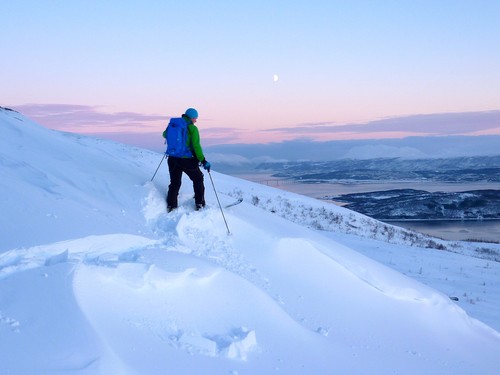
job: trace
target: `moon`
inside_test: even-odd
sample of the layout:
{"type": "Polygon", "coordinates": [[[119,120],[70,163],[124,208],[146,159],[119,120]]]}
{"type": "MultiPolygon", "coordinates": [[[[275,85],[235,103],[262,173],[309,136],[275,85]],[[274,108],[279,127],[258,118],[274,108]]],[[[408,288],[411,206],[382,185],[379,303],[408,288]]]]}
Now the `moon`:
{"type": "Polygon", "coordinates": [[[279,76],[276,74],[274,74],[273,77],[273,81],[276,82],[279,80],[279,76]]]}

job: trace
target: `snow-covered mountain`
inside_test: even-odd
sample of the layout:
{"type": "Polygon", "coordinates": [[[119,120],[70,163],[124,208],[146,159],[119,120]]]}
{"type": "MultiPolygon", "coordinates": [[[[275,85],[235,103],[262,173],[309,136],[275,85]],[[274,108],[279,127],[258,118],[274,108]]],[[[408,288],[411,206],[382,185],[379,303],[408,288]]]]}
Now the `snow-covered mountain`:
{"type": "Polygon", "coordinates": [[[445,242],[393,227],[337,206],[212,172],[214,186],[223,205],[241,196],[245,201],[224,211],[231,234],[227,232],[210,177],[206,175],[208,208],[194,213],[190,180],[184,180],[180,196],[181,208],[167,215],[164,198],[168,180],[166,165],[162,165],[154,181],[150,180],[163,155],[117,143],[44,129],[17,112],[0,108],[0,374],[368,374],[396,373],[409,374],[497,374],[500,370],[500,347],[499,320],[498,263],[485,259],[489,253],[500,251],[500,246],[445,242]],[[387,263],[390,268],[362,254],[387,263]],[[470,302],[482,290],[481,299],[470,302]]]}
{"type": "Polygon", "coordinates": [[[336,161],[342,163],[346,161],[351,165],[353,161],[358,160],[364,164],[375,159],[397,159],[406,161],[408,166],[414,160],[414,165],[419,169],[423,163],[430,165],[434,164],[432,159],[439,159],[443,161],[451,159],[470,158],[474,159],[483,156],[499,156],[498,145],[500,141],[500,135],[476,136],[415,136],[406,138],[357,140],[316,141],[304,140],[287,141],[267,144],[230,144],[209,146],[207,150],[212,156],[212,161],[216,161],[224,171],[240,173],[242,169],[250,172],[263,163],[273,164],[277,167],[301,162],[318,163],[316,162],[326,163],[336,161]]]}

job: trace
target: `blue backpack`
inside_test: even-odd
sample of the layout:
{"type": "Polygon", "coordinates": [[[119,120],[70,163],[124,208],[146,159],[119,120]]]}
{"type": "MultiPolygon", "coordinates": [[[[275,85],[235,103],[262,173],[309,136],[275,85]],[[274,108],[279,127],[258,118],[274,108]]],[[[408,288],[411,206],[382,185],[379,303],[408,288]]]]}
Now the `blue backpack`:
{"type": "Polygon", "coordinates": [[[190,148],[187,144],[188,140],[188,126],[186,122],[183,118],[171,118],[166,130],[165,131],[165,135],[167,146],[166,154],[170,156],[183,158],[188,157],[194,157],[190,148]]]}

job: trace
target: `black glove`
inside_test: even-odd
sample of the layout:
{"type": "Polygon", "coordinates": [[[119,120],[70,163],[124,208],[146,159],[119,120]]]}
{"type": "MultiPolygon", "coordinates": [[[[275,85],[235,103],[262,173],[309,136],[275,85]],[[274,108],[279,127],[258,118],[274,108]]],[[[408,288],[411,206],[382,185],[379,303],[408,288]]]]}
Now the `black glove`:
{"type": "Polygon", "coordinates": [[[205,158],[201,163],[203,166],[203,168],[209,172],[210,172],[211,165],[208,161],[207,162],[205,158]]]}

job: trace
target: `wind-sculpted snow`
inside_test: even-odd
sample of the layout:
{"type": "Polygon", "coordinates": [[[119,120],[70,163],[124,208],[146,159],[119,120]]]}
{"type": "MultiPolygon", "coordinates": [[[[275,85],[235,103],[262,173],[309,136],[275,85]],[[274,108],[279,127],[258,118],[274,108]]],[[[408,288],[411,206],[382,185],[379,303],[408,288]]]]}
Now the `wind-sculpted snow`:
{"type": "Polygon", "coordinates": [[[104,262],[119,261],[126,258],[138,248],[141,249],[154,245],[157,241],[142,237],[128,234],[113,234],[115,235],[92,236],[80,239],[63,241],[52,244],[36,246],[31,248],[14,249],[0,254],[0,279],[13,273],[23,271],[28,269],[46,266],[51,266],[58,263],[68,262],[72,263],[87,262],[104,262]]]}
{"type": "MultiPolygon", "coordinates": [[[[258,301],[261,308],[258,290],[254,290],[246,283],[221,269],[200,263],[198,268],[192,267],[172,270],[168,265],[171,261],[178,261],[178,255],[162,257],[165,265],[149,265],[142,263],[120,264],[115,268],[83,265],[76,270],[74,283],[75,293],[82,309],[91,323],[109,345],[119,352],[121,358],[138,356],[137,349],[121,342],[120,330],[132,331],[139,341],[159,340],[165,343],[163,350],[181,350],[191,354],[200,354],[212,357],[218,356],[236,359],[245,360],[250,352],[257,349],[256,332],[246,327],[246,323],[256,326],[252,319],[261,319],[256,309],[247,308],[251,316],[240,315],[236,320],[230,313],[230,309],[222,309],[228,297],[233,303],[244,304],[248,306],[258,301]],[[229,296],[225,286],[229,282],[240,291],[229,296]],[[130,300],[137,302],[130,305],[130,300]]],[[[271,301],[260,314],[272,311],[274,307],[271,301]]]]}
{"type": "MultiPolygon", "coordinates": [[[[445,295],[355,251],[374,248],[392,253],[391,263],[408,262],[409,247],[396,234],[387,242],[370,240],[388,235],[376,232],[376,221],[340,208],[277,191],[212,172],[223,205],[242,195],[244,202],[224,211],[231,234],[227,231],[213,191],[207,188],[207,208],[195,213],[190,180],[184,179],[177,211],[165,213],[166,169],[161,169],[154,183],[149,181],[162,156],[105,141],[48,131],[16,113],[0,109],[0,150],[2,174],[0,196],[2,207],[0,255],[0,374],[274,374],[357,374],[376,373],[433,374],[495,374],[499,372],[500,333],[471,317],[445,295]],[[328,232],[311,229],[311,220],[316,220],[328,232]],[[339,218],[339,222],[326,220],[331,214],[339,218]],[[23,154],[16,151],[28,145],[23,154]]],[[[457,254],[429,249],[417,249],[432,261],[443,258],[444,265],[457,254]]],[[[496,265],[488,265],[487,288],[499,277],[496,265]]],[[[495,312],[495,293],[485,297],[495,312]]]]}

